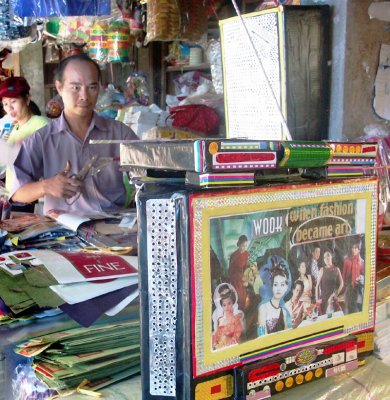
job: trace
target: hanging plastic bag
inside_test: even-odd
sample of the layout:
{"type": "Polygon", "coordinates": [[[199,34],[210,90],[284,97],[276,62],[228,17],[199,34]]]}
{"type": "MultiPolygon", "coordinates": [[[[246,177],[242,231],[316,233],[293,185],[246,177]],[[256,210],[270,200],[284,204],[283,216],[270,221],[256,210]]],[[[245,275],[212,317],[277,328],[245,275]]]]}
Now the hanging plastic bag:
{"type": "Polygon", "coordinates": [[[130,23],[130,33],[135,36],[139,35],[143,31],[142,16],[142,7],[136,4],[134,4],[129,17],[130,23]]]}
{"type": "Polygon", "coordinates": [[[65,17],[60,19],[58,35],[57,34],[58,39],[64,42],[81,44],[85,43],[89,41],[90,30],[94,23],[94,19],[90,17],[65,17]]]}
{"type": "Polygon", "coordinates": [[[199,71],[190,71],[183,74],[179,75],[174,79],[175,93],[178,96],[189,96],[196,93],[199,87],[204,84],[209,85],[211,81],[210,76],[199,71]]]}
{"type": "Polygon", "coordinates": [[[40,39],[40,33],[37,28],[37,23],[30,18],[21,18],[16,15],[15,14],[12,9],[12,0],[4,0],[0,2],[0,48],[4,48],[11,49],[13,53],[19,52],[29,44],[34,42],[40,39]]]}
{"type": "Polygon", "coordinates": [[[180,40],[192,42],[196,42],[201,40],[202,36],[207,32],[208,26],[207,6],[205,1],[193,0],[182,0],[181,19],[181,27],[180,40]]]}
{"type": "Polygon", "coordinates": [[[215,90],[216,94],[223,94],[223,81],[222,64],[221,45],[219,41],[214,39],[211,39],[207,46],[206,53],[208,59],[210,64],[210,69],[213,83],[215,90]]]}
{"type": "Polygon", "coordinates": [[[113,21],[109,24],[108,47],[108,62],[130,62],[129,51],[130,47],[133,43],[134,38],[130,36],[130,29],[127,20],[119,18],[113,21]]]}
{"type": "Polygon", "coordinates": [[[99,63],[103,63],[107,62],[109,49],[108,50],[109,27],[107,22],[103,21],[98,21],[91,27],[90,34],[90,39],[88,43],[88,55],[93,59],[99,63]]]}
{"type": "Polygon", "coordinates": [[[133,103],[131,104],[137,103],[145,106],[149,104],[150,99],[150,95],[146,77],[145,75],[137,72],[134,72],[127,78],[124,90],[124,93],[127,103],[133,103]]]}
{"type": "Polygon", "coordinates": [[[206,2],[195,0],[149,0],[147,4],[147,26],[146,43],[153,41],[170,41],[179,40],[195,42],[201,39],[202,35],[207,32],[208,24],[207,9],[206,2]]]}
{"type": "Polygon", "coordinates": [[[147,4],[147,31],[145,40],[146,44],[151,41],[172,41],[179,38],[180,28],[180,13],[179,2],[176,0],[149,0],[147,4]]]}

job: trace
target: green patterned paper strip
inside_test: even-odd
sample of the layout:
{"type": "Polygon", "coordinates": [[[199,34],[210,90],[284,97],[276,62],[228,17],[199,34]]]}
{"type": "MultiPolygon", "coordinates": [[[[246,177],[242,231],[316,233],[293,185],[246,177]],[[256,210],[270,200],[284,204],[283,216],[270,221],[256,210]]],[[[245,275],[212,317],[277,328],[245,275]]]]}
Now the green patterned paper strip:
{"type": "Polygon", "coordinates": [[[333,150],[326,143],[320,142],[298,142],[291,141],[287,142],[283,142],[284,155],[278,166],[285,167],[301,168],[308,167],[318,167],[325,166],[332,156],[333,150]]]}

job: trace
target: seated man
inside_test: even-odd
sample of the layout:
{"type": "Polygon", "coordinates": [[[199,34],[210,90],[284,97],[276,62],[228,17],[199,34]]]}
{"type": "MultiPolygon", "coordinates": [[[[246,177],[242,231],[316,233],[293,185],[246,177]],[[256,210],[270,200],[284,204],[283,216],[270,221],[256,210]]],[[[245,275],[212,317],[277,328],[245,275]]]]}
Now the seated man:
{"type": "Polygon", "coordinates": [[[24,141],[14,164],[16,178],[10,194],[12,201],[29,203],[44,197],[44,213],[51,209],[74,210],[86,211],[91,210],[114,210],[125,206],[126,192],[118,162],[109,163],[96,176],[88,176],[82,181],[75,176],[92,157],[119,157],[119,144],[90,144],[89,140],[120,140],[139,139],[131,129],[121,122],[102,118],[93,111],[98,98],[101,74],[98,64],[84,54],[71,56],[62,60],[58,67],[55,78],[56,89],[63,99],[64,109],[60,117],[54,120],[24,141]]]}

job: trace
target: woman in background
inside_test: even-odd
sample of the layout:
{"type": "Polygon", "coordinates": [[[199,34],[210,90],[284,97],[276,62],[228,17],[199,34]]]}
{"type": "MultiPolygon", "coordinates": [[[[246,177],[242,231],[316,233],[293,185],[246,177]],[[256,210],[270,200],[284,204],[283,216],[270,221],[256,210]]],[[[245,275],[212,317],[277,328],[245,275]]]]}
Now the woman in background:
{"type": "Polygon", "coordinates": [[[217,287],[214,295],[216,308],[217,306],[215,313],[223,313],[218,317],[214,317],[215,330],[212,336],[212,345],[215,350],[238,344],[240,340],[243,329],[243,319],[244,315],[242,311],[238,310],[237,305],[237,297],[234,288],[226,282],[217,287]]]}
{"type": "Polygon", "coordinates": [[[291,320],[290,315],[284,305],[283,300],[289,288],[289,275],[287,269],[280,262],[273,265],[271,272],[272,296],[270,300],[263,303],[259,306],[258,315],[258,336],[262,336],[268,334],[282,331],[291,327],[291,320]]]}
{"type": "Polygon", "coordinates": [[[303,292],[300,299],[302,303],[305,310],[311,305],[313,296],[313,282],[312,277],[311,275],[307,273],[307,265],[305,261],[301,261],[299,264],[298,269],[299,275],[298,279],[303,283],[303,292]]]}
{"type": "Polygon", "coordinates": [[[248,250],[248,239],[246,235],[242,235],[238,238],[237,245],[237,249],[231,254],[229,262],[229,278],[230,282],[236,290],[238,297],[238,306],[240,310],[244,310],[245,306],[246,296],[246,287],[243,282],[244,272],[248,265],[249,254],[248,250]]]}
{"type": "Polygon", "coordinates": [[[319,272],[318,281],[316,287],[316,303],[320,304],[321,314],[334,311],[334,301],[339,295],[343,287],[343,279],[340,270],[337,266],[333,264],[333,258],[332,253],[328,250],[326,250],[323,255],[325,266],[321,268],[319,272]]]}
{"type": "MultiPolygon", "coordinates": [[[[37,130],[48,123],[48,119],[40,115],[34,115],[40,113],[38,108],[35,103],[31,104],[30,95],[30,86],[24,77],[10,77],[0,83],[0,97],[5,113],[14,119],[12,129],[7,140],[8,143],[15,146],[20,146],[21,142],[37,130]]],[[[13,175],[13,160],[7,165],[5,185],[8,191],[12,189],[13,175]]]]}

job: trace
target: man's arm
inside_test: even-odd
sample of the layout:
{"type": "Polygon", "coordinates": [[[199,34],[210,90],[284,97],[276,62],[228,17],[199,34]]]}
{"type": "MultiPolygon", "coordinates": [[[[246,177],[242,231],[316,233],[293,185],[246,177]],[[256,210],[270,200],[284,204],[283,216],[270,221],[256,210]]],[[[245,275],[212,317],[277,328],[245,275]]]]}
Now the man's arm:
{"type": "Polygon", "coordinates": [[[43,190],[43,182],[39,181],[40,182],[32,182],[24,185],[17,190],[13,195],[11,199],[12,201],[16,202],[25,203],[29,203],[33,202],[37,200],[44,195],[43,190]]]}
{"type": "Polygon", "coordinates": [[[12,197],[13,201],[24,203],[30,203],[37,200],[45,195],[50,195],[57,198],[62,198],[69,199],[75,196],[80,191],[82,183],[80,180],[68,177],[67,175],[70,169],[70,164],[66,166],[64,171],[51,178],[27,183],[16,190],[12,197]]]}

